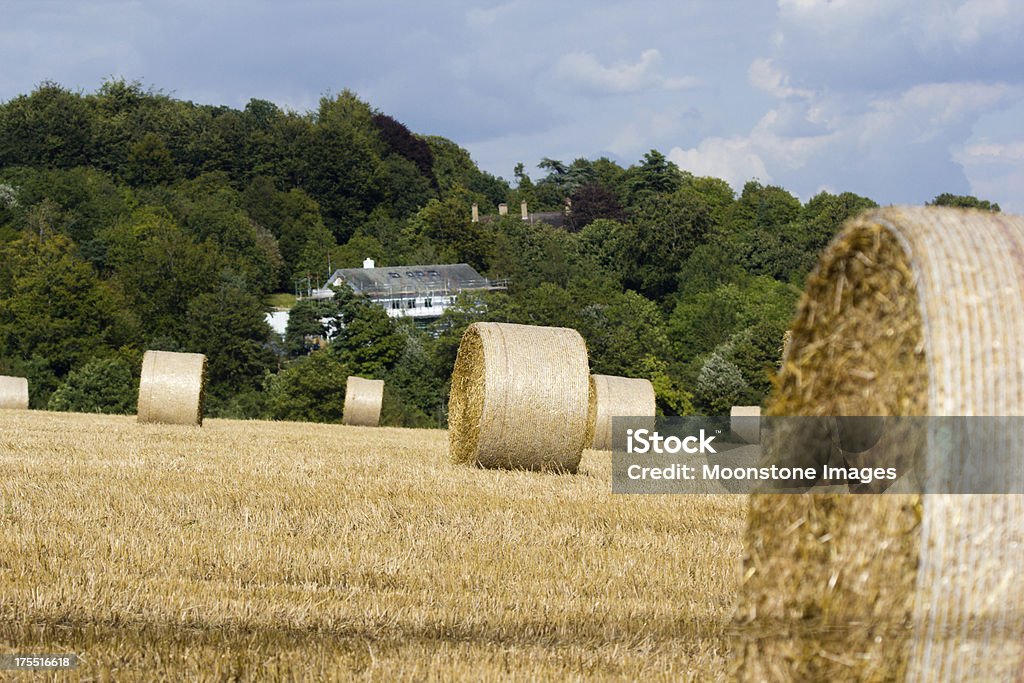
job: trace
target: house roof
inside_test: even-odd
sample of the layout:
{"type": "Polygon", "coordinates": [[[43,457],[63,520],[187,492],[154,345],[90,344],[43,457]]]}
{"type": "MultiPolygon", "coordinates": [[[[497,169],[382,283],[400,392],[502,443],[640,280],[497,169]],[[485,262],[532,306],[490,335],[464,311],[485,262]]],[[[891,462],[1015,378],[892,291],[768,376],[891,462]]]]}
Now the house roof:
{"type": "Polygon", "coordinates": [[[459,264],[398,266],[338,269],[331,276],[323,288],[347,284],[357,293],[376,298],[404,295],[449,292],[478,289],[491,289],[496,284],[488,280],[466,263],[459,264]]]}

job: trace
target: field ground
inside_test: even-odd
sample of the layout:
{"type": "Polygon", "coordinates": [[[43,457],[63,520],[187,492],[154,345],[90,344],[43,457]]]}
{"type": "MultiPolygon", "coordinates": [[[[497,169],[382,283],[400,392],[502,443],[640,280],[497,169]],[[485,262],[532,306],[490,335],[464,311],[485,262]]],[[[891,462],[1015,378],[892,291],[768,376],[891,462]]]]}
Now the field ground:
{"type": "Polygon", "coordinates": [[[0,653],[79,653],[84,661],[76,676],[92,680],[408,679],[425,680],[568,679],[723,680],[728,647],[724,633],[738,583],[746,499],[740,496],[612,496],[609,455],[588,451],[576,476],[475,470],[446,462],[446,432],[304,424],[210,420],[200,429],[136,424],[134,418],[0,410],[0,653]]]}
{"type": "Polygon", "coordinates": [[[266,303],[270,306],[276,309],[282,309],[287,310],[293,308],[297,300],[295,294],[284,292],[268,294],[266,298],[266,303]]]}

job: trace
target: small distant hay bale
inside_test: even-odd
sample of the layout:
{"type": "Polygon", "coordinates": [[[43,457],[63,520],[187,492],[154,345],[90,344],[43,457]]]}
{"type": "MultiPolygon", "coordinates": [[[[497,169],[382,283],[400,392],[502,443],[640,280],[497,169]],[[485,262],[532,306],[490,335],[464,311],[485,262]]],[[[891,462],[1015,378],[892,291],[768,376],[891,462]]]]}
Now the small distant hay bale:
{"type": "Polygon", "coordinates": [[[454,462],[484,467],[573,472],[577,470],[585,446],[589,400],[589,370],[586,346],[580,334],[572,329],[496,323],[474,323],[464,332],[453,372],[449,409],[449,455],[454,462]]]}
{"type": "Polygon", "coordinates": [[[22,377],[0,376],[0,409],[11,409],[26,410],[29,406],[29,388],[27,379],[22,377]]]}
{"type": "MultiPolygon", "coordinates": [[[[743,586],[735,621],[731,678],[742,680],[986,681],[1015,679],[1024,669],[1024,495],[915,494],[903,479],[892,488],[902,493],[881,495],[754,495],[750,501],[743,586]]],[[[879,209],[848,222],[809,277],[776,388],[766,412],[770,415],[1024,416],[1024,296],[1024,217],[931,207],[879,209]]],[[[1021,435],[1010,434],[1009,447],[994,456],[1022,463],[1005,472],[1018,488],[1024,475],[1021,435]]],[[[941,451],[925,454],[927,468],[942,468],[941,451]]],[[[869,432],[870,422],[853,424],[869,432]]]]}
{"type": "Polygon", "coordinates": [[[349,376],[347,380],[342,422],[346,425],[359,426],[378,426],[382,407],[384,386],[384,380],[367,379],[355,376],[349,376]]]}
{"type": "Polygon", "coordinates": [[[588,413],[588,435],[586,441],[594,450],[612,450],[612,417],[637,417],[650,418],[647,429],[653,428],[656,411],[656,398],[653,386],[649,380],[605,375],[591,375],[590,382],[588,413]]]}
{"type": "Polygon", "coordinates": [[[169,352],[148,350],[143,358],[138,401],[137,418],[140,423],[153,423],[202,426],[204,405],[206,357],[202,354],[169,352]]]}
{"type": "Polygon", "coordinates": [[[730,416],[730,426],[731,432],[745,443],[752,444],[760,444],[760,422],[761,410],[760,406],[732,406],[730,416]]]}

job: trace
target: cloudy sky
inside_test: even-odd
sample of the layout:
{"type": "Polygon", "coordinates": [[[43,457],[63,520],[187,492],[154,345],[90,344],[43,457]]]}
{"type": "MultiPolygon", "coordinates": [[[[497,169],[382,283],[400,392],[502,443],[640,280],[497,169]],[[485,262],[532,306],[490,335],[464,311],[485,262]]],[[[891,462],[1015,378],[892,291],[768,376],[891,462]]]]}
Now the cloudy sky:
{"type": "Polygon", "coordinates": [[[457,0],[351,2],[347,1],[181,0],[162,2],[6,1],[0,26],[0,99],[5,101],[50,78],[76,90],[94,91],[106,76],[123,76],[197,102],[242,106],[254,96],[300,111],[313,109],[321,95],[348,88],[419,133],[445,135],[467,148],[484,169],[509,179],[518,160],[537,179],[536,163],[544,156],[566,160],[605,155],[628,166],[654,147],[694,174],[722,176],[738,189],[750,178],[785,186],[805,200],[821,189],[858,192],[883,203],[922,203],[942,192],[969,193],[998,202],[1007,210],[1024,213],[1024,6],[1019,0],[640,0],[610,4],[592,0],[516,0],[495,4],[457,0]]]}

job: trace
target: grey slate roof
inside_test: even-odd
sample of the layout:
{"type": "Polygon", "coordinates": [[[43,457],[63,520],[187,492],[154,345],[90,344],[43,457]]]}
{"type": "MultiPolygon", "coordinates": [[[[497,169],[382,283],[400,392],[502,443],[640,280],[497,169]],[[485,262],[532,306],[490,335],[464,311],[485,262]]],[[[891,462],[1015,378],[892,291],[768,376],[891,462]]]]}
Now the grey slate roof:
{"type": "Polygon", "coordinates": [[[389,298],[395,296],[405,296],[479,289],[491,289],[500,283],[487,280],[467,263],[442,265],[389,266],[370,268],[349,268],[336,270],[325,284],[324,289],[333,286],[340,279],[343,283],[347,283],[355,292],[374,298],[389,298]]]}

